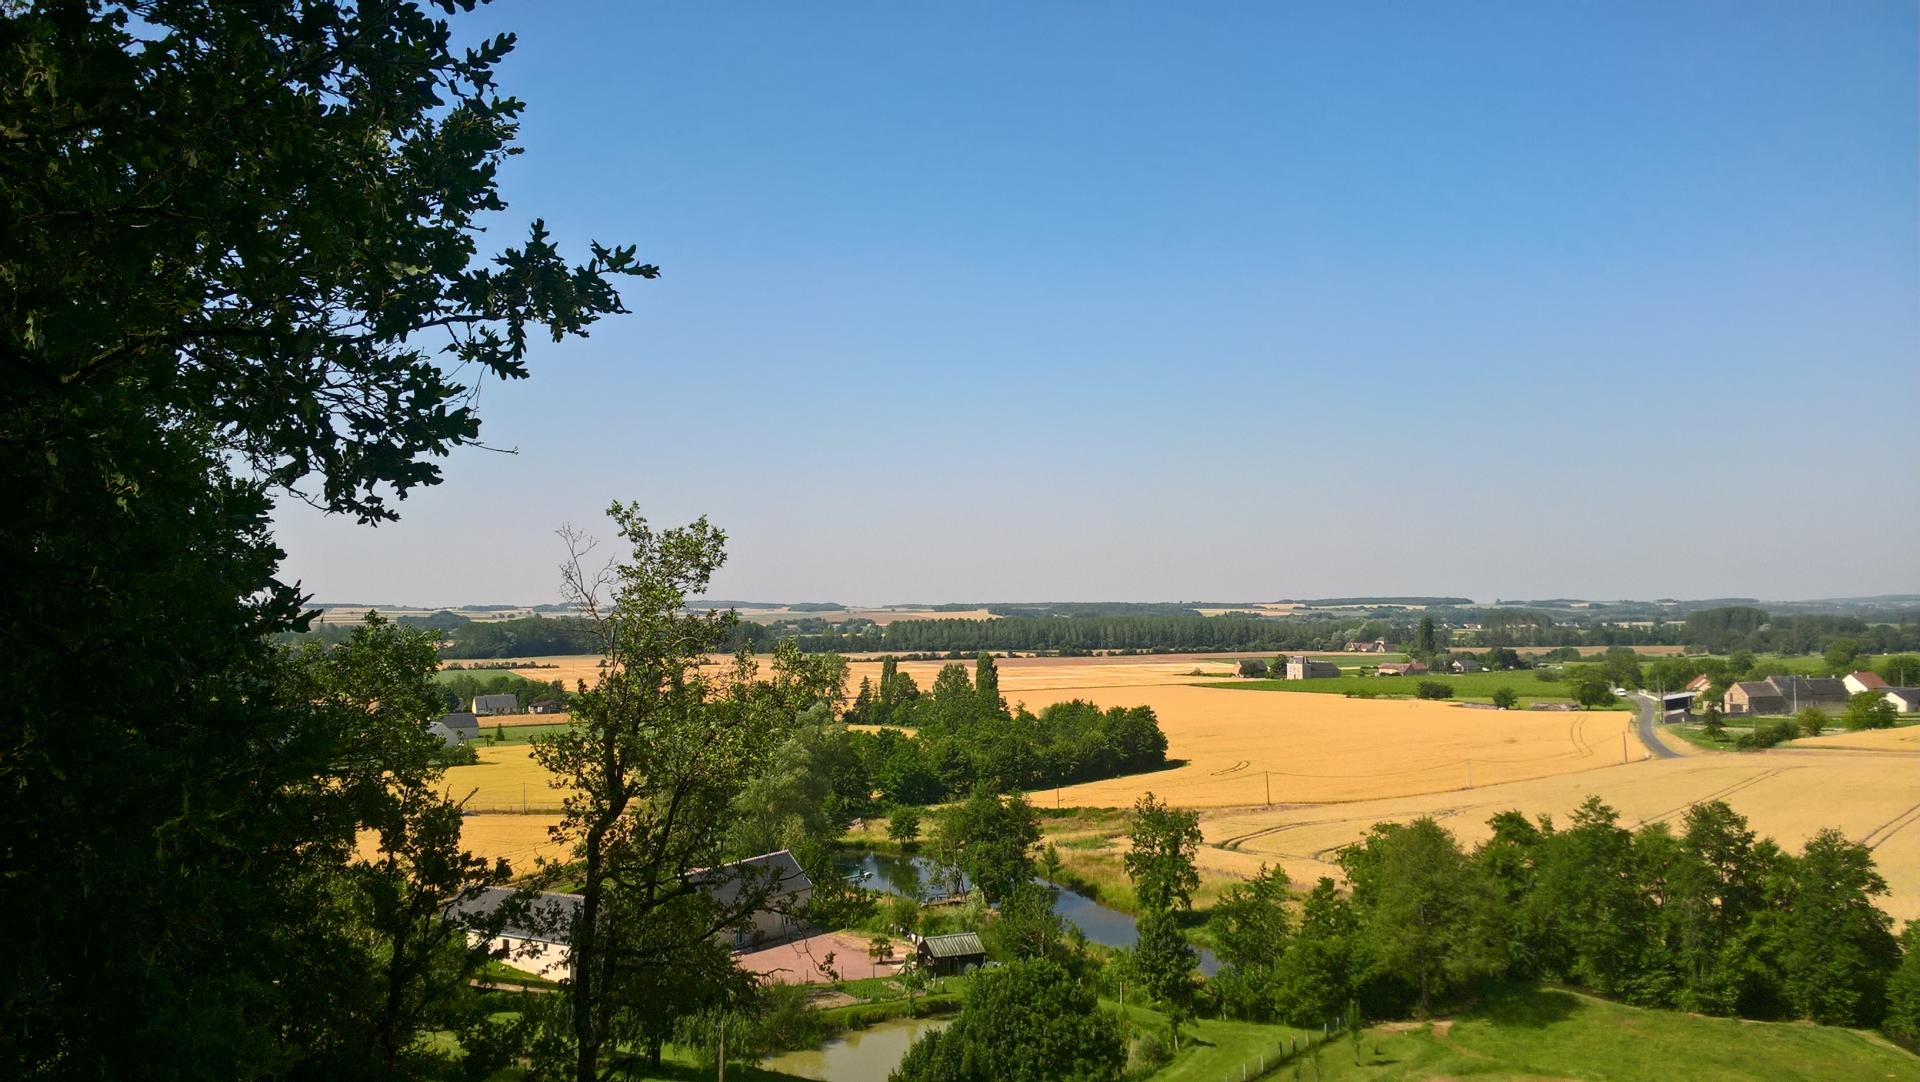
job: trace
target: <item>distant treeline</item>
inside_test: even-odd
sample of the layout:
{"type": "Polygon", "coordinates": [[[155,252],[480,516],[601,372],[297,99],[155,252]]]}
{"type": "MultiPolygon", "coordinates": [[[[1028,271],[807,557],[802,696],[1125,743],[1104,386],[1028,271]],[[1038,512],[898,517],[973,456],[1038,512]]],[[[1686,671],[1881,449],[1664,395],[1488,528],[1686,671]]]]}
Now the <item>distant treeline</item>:
{"type": "MultiPolygon", "coordinates": [[[[944,618],[899,620],[882,625],[861,618],[833,624],[814,615],[770,622],[740,621],[725,649],[748,646],[761,653],[788,639],[807,652],[868,652],[944,656],[1017,651],[1078,655],[1106,652],[1159,653],[1238,650],[1253,652],[1338,651],[1349,641],[1382,638],[1407,648],[1417,642],[1417,623],[1410,612],[1389,618],[1269,617],[1235,614],[1207,617],[1192,613],[1106,613],[1102,611],[1179,606],[1067,605],[995,606],[1008,614],[996,619],[944,618]],[[1028,610],[1053,612],[1048,615],[1021,614],[1028,610]]],[[[1482,650],[1496,647],[1683,646],[1707,652],[1820,653],[1838,639],[1852,640],[1864,654],[1920,651],[1920,612],[1894,612],[1882,623],[1841,615],[1778,615],[1748,605],[1699,610],[1680,621],[1637,626],[1572,622],[1567,614],[1518,609],[1486,609],[1477,629],[1437,627],[1435,646],[1482,650]]],[[[444,658],[473,659],[591,653],[599,648],[588,621],[563,615],[476,622],[449,611],[397,619],[396,624],[431,627],[447,634],[444,658]]],[[[308,635],[329,643],[346,636],[347,628],[323,624],[308,635]]]]}

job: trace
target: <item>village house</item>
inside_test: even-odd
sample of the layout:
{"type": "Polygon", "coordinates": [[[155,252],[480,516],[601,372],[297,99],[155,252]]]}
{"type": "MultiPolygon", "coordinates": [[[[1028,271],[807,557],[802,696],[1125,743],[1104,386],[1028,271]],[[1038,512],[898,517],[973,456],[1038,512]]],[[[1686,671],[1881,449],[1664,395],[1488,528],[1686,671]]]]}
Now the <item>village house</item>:
{"type": "Polygon", "coordinates": [[[1289,680],[1299,680],[1336,677],[1341,674],[1337,665],[1313,660],[1305,655],[1295,655],[1288,658],[1285,670],[1285,678],[1289,680]]]}
{"type": "Polygon", "coordinates": [[[1812,678],[1801,676],[1776,675],[1757,681],[1742,681],[1730,686],[1722,699],[1721,712],[1728,716],[1755,715],[1789,715],[1812,706],[1829,711],[1845,708],[1850,696],[1842,680],[1835,678],[1812,678]]]}
{"type": "Polygon", "coordinates": [[[528,713],[538,715],[559,713],[565,710],[565,704],[559,700],[551,699],[540,699],[528,705],[528,713]]]}
{"type": "Polygon", "coordinates": [[[513,693],[475,695],[472,706],[472,712],[477,715],[496,715],[517,713],[519,709],[518,695],[513,693]]]}
{"type": "MultiPolygon", "coordinates": [[[[812,883],[790,851],[783,850],[692,873],[688,879],[707,893],[717,907],[724,909],[739,904],[743,892],[767,892],[766,898],[732,930],[732,949],[737,953],[767,941],[792,937],[804,929],[801,916],[812,893],[812,883]]],[[[555,980],[570,974],[569,933],[582,896],[555,892],[540,892],[526,906],[512,905],[500,931],[487,938],[490,946],[508,948],[507,964],[555,980]]],[[[497,916],[519,893],[509,888],[488,888],[449,907],[447,916],[477,922],[497,916]]],[[[469,939],[478,942],[483,933],[469,929],[469,939]]]]}
{"type": "MultiPolygon", "coordinates": [[[[569,933],[582,899],[577,893],[539,892],[523,905],[508,906],[518,893],[513,888],[493,887],[480,890],[474,897],[461,900],[449,908],[448,915],[480,923],[497,916],[504,907],[510,910],[496,934],[485,937],[490,949],[505,949],[507,965],[554,981],[571,977],[569,933]]],[[[469,940],[479,941],[483,934],[469,930],[469,940]]]]}
{"type": "Polygon", "coordinates": [[[1920,687],[1887,688],[1884,696],[1885,700],[1893,705],[1897,713],[1906,714],[1920,712],[1920,687]]]}
{"type": "Polygon", "coordinates": [[[1683,690],[1693,693],[1697,695],[1706,692],[1711,686],[1713,680],[1704,673],[1694,677],[1684,685],[1683,690]]]}
{"type": "Polygon", "coordinates": [[[1416,661],[1410,661],[1403,663],[1389,663],[1378,666],[1377,673],[1381,676],[1396,676],[1424,674],[1428,672],[1428,667],[1423,663],[1416,661]]]}
{"type": "Polygon", "coordinates": [[[1485,671],[1485,665],[1474,658],[1467,657],[1465,658],[1457,658],[1452,661],[1450,667],[1454,673],[1473,673],[1485,671]]]}
{"type": "Polygon", "coordinates": [[[445,745],[450,747],[467,743],[477,738],[479,734],[477,718],[472,712],[452,712],[427,725],[427,732],[441,739],[445,745]]]}
{"type": "Polygon", "coordinates": [[[1870,670],[1852,672],[1841,679],[1850,694],[1857,694],[1873,691],[1889,691],[1889,685],[1879,674],[1870,670]]]}

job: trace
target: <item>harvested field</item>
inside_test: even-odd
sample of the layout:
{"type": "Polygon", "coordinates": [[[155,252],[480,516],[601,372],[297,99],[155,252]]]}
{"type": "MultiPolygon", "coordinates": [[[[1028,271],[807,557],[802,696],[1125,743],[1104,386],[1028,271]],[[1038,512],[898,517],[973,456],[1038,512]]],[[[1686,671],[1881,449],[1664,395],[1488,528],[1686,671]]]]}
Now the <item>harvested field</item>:
{"type": "Polygon", "coordinates": [[[1278,863],[1300,884],[1339,872],[1330,861],[1339,848],[1358,840],[1374,822],[1432,816],[1471,846],[1488,836],[1487,820],[1498,811],[1516,809],[1531,816],[1546,814],[1562,820],[1589,795],[1597,795],[1620,811],[1627,827],[1658,820],[1678,824],[1691,804],[1719,798],[1750,819],[1752,829],[1792,850],[1827,825],[1871,846],[1892,891],[1881,905],[1898,919],[1920,919],[1920,766],[1907,754],[1873,754],[1796,746],[1759,753],[1714,755],[1638,762],[1583,773],[1511,782],[1468,790],[1326,805],[1228,809],[1203,814],[1203,833],[1218,865],[1278,863]]]}
{"type": "Polygon", "coordinates": [[[563,796],[549,785],[551,775],[531,758],[531,745],[519,744],[477,748],[479,765],[451,767],[446,771],[444,785],[448,798],[461,803],[469,812],[504,811],[518,812],[524,809],[557,808],[563,796]]]}
{"type": "Polygon", "coordinates": [[[478,723],[483,734],[489,732],[493,726],[498,725],[510,728],[521,726],[536,726],[566,724],[570,722],[570,716],[564,712],[536,714],[486,715],[479,718],[478,723]]]}
{"type": "Polygon", "coordinates": [[[1064,787],[1059,798],[1066,805],[1126,806],[1148,789],[1182,806],[1211,807],[1265,803],[1269,784],[1274,803],[1350,801],[1457,789],[1590,770],[1644,757],[1646,751],[1630,733],[1630,715],[1620,712],[1554,712],[1482,710],[1422,701],[1349,699],[1328,695],[1261,694],[1198,687],[1064,688],[1057,697],[1089,699],[1102,706],[1152,705],[1169,740],[1169,756],[1187,761],[1173,770],[1064,787]]]}
{"type": "Polygon", "coordinates": [[[508,859],[516,876],[531,874],[538,858],[557,860],[565,856],[565,847],[551,838],[548,830],[559,822],[559,816],[547,814],[472,814],[462,820],[462,842],[469,850],[488,859],[508,859]]]}

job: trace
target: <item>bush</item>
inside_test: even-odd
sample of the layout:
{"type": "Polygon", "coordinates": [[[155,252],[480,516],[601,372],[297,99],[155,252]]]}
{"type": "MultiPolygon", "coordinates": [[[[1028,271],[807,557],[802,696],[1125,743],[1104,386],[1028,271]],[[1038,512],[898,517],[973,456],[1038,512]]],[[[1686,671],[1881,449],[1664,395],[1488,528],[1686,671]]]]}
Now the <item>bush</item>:
{"type": "Polygon", "coordinates": [[[1539,681],[1549,683],[1558,683],[1564,678],[1561,670],[1541,667],[1533,670],[1535,678],[1539,681]]]}
{"type": "Polygon", "coordinates": [[[1502,687],[1495,690],[1491,697],[1493,705],[1502,710],[1512,709],[1518,705],[1519,698],[1516,692],[1508,687],[1502,687]]]}
{"type": "Polygon", "coordinates": [[[1814,737],[1821,735],[1823,731],[1831,726],[1831,719],[1825,712],[1816,707],[1807,707],[1799,712],[1795,718],[1800,730],[1805,736],[1814,737]]]}
{"type": "Polygon", "coordinates": [[[1127,1061],[1127,1072],[1131,1077],[1149,1074],[1171,1061],[1173,1055],[1166,1042],[1157,1032],[1143,1031],[1136,1035],[1130,1043],[1127,1061]]]}
{"type": "Polygon", "coordinates": [[[1438,700],[1451,699],[1455,693],[1453,687],[1449,684],[1433,680],[1421,680],[1416,687],[1416,698],[1430,700],[1438,700]]]}
{"type": "Polygon", "coordinates": [[[1270,674],[1270,670],[1266,661],[1259,659],[1242,659],[1238,666],[1238,672],[1241,677],[1264,678],[1270,674]]]}
{"type": "Polygon", "coordinates": [[[1799,728],[1792,720],[1783,720],[1758,724],[1753,731],[1738,738],[1735,743],[1737,748],[1745,750],[1754,750],[1768,748],[1796,737],[1799,733],[1799,728]]]}
{"type": "Polygon", "coordinates": [[[435,752],[435,763],[441,766],[454,766],[477,765],[479,761],[476,749],[469,743],[443,746],[435,752]]]}

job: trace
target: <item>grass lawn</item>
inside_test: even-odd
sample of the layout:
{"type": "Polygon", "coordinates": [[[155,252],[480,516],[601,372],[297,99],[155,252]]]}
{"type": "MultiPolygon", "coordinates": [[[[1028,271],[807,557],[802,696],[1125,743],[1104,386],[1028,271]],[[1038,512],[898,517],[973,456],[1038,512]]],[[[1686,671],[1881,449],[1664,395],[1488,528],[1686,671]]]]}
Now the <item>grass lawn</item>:
{"type": "Polygon", "coordinates": [[[1320,1067],[1333,1079],[1421,1079],[1475,1075],[1509,1078],[1580,1078],[1635,1082],[1768,1080],[1879,1080],[1920,1078],[1920,1059],[1869,1033],[1800,1023],[1760,1023],[1627,1007],[1557,988],[1517,985],[1491,995],[1472,1008],[1435,1025],[1374,1027],[1363,1034],[1360,1066],[1355,1066],[1351,1043],[1335,1042],[1320,1052],[1320,1067]]]}
{"type": "MultiPolygon", "coordinates": [[[[1460,674],[1431,674],[1416,676],[1363,676],[1350,674],[1334,677],[1294,681],[1251,679],[1201,684],[1205,687],[1244,690],[1299,692],[1352,695],[1372,694],[1379,697],[1412,698],[1421,680],[1432,680],[1447,684],[1454,689],[1454,701],[1489,703],[1495,690],[1503,687],[1510,688],[1517,694],[1523,708],[1538,703],[1564,704],[1570,702],[1571,688],[1567,683],[1541,681],[1532,670],[1460,674]]],[[[1629,709],[1630,705],[1622,700],[1614,709],[1629,709]]]]}
{"type": "MultiPolygon", "coordinates": [[[[1294,1037],[1305,1043],[1307,1031],[1279,1025],[1214,1019],[1201,1019],[1183,1031],[1181,1049],[1170,1063],[1147,1077],[1156,1082],[1207,1082],[1227,1078],[1239,1079],[1244,1065],[1248,1077],[1253,1077],[1263,1055],[1270,1064],[1281,1047],[1294,1037]]],[[[1125,1014],[1139,1029],[1157,1034],[1164,1040],[1167,1032],[1167,1019],[1158,1011],[1129,1004],[1125,1014]]],[[[1104,1000],[1102,1005],[1110,1008],[1117,1005],[1104,1000]]]]}
{"type": "Polygon", "coordinates": [[[1708,735],[1703,726],[1691,723],[1663,725],[1656,730],[1660,736],[1670,736],[1704,750],[1729,752],[1735,750],[1734,741],[1740,734],[1751,730],[1744,728],[1736,730],[1730,728],[1724,731],[1720,739],[1716,739],[1708,735]]]}
{"type": "Polygon", "coordinates": [[[517,725],[491,727],[482,722],[480,726],[480,735],[473,743],[479,746],[502,746],[526,744],[539,735],[567,730],[573,726],[571,722],[547,724],[517,725]]]}

